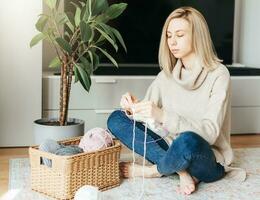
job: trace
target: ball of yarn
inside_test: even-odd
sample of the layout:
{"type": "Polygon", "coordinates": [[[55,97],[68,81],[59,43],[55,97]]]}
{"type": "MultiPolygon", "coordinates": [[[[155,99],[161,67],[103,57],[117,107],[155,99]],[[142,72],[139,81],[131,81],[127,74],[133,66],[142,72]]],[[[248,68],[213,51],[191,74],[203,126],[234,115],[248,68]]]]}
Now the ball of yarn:
{"type": "Polygon", "coordinates": [[[85,151],[83,152],[90,152],[99,150],[104,149],[110,146],[112,146],[113,142],[112,135],[111,137],[110,133],[102,128],[96,127],[86,132],[80,141],[79,146],[81,148],[85,151]]]}
{"type": "Polygon", "coordinates": [[[95,187],[90,185],[87,185],[83,186],[76,191],[74,198],[74,200],[101,200],[101,194],[99,190],[98,191],[98,187],[95,187]]]}
{"type": "MultiPolygon", "coordinates": [[[[55,140],[49,139],[47,139],[43,141],[39,146],[39,150],[51,153],[55,153],[60,147],[60,143],[59,145],[55,140]]],[[[52,165],[51,160],[46,158],[42,158],[42,162],[43,164],[48,166],[51,167],[52,165]]]]}
{"type": "Polygon", "coordinates": [[[83,151],[83,149],[75,145],[72,145],[68,146],[64,146],[58,149],[55,153],[57,155],[61,155],[63,156],[68,155],[72,155],[80,153],[84,152],[83,151]]]}

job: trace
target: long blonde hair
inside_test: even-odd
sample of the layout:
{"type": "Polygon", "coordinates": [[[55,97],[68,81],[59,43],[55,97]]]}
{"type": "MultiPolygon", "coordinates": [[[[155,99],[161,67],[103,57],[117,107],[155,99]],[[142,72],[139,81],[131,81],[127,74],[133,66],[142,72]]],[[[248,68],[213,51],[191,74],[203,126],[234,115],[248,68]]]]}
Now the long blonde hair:
{"type": "Polygon", "coordinates": [[[159,49],[159,54],[158,56],[160,68],[169,76],[171,73],[176,63],[177,59],[173,55],[169,49],[167,42],[167,34],[166,36],[168,26],[171,20],[177,18],[182,18],[188,21],[191,26],[192,30],[192,46],[196,54],[199,58],[202,63],[204,68],[209,71],[215,69],[221,61],[217,56],[211,39],[210,34],[207,23],[205,19],[201,13],[197,10],[191,7],[182,7],[175,10],[169,15],[164,24],[161,37],[159,49]]]}

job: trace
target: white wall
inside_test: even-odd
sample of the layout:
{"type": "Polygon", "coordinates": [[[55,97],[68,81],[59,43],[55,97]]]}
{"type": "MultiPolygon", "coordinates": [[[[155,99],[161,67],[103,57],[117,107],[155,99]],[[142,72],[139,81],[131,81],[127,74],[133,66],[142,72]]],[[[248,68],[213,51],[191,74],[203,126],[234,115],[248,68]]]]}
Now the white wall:
{"type": "Polygon", "coordinates": [[[260,68],[260,53],[259,55],[260,49],[260,25],[259,21],[260,17],[260,0],[236,0],[236,6],[234,34],[234,51],[233,58],[234,62],[242,63],[247,67],[255,67],[260,68]]]}
{"type": "Polygon", "coordinates": [[[38,14],[42,12],[42,1],[38,0],[1,0],[0,13],[0,89],[0,146],[16,146],[31,145],[33,142],[33,121],[36,119],[41,118],[41,96],[42,86],[41,82],[42,70],[42,45],[40,44],[30,49],[29,44],[31,39],[36,33],[35,24],[38,18],[38,14]]]}

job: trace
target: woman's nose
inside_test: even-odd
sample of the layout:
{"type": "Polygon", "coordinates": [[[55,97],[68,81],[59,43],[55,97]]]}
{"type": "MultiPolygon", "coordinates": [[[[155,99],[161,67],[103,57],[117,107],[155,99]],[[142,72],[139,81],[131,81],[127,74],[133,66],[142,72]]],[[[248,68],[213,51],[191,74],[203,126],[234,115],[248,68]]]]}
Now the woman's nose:
{"type": "Polygon", "coordinates": [[[178,44],[177,43],[175,37],[171,37],[170,41],[170,45],[174,46],[178,44]]]}

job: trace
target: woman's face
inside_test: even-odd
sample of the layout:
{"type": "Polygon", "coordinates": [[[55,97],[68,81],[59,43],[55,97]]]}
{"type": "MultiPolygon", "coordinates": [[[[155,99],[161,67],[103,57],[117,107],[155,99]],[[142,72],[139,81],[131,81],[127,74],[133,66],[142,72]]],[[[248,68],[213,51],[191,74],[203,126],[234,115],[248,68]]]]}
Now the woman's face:
{"type": "Polygon", "coordinates": [[[192,34],[191,27],[188,22],[188,21],[182,18],[174,18],[176,19],[172,19],[169,24],[167,30],[167,40],[168,46],[172,54],[177,58],[183,58],[187,56],[193,52],[192,43],[192,34]]]}

